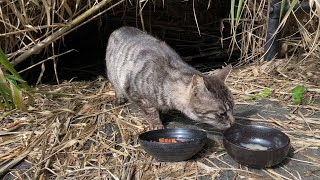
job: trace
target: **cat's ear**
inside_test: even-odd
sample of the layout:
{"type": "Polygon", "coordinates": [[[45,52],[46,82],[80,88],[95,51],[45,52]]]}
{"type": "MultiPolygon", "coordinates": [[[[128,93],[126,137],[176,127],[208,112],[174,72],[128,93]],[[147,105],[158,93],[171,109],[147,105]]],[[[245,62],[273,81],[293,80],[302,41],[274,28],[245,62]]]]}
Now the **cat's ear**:
{"type": "Polygon", "coordinates": [[[191,88],[193,93],[198,94],[202,92],[207,91],[207,88],[204,81],[203,77],[202,77],[198,75],[194,74],[192,77],[191,88]]]}
{"type": "Polygon", "coordinates": [[[232,70],[232,65],[230,64],[225,67],[221,69],[217,70],[217,72],[211,76],[214,76],[221,80],[221,81],[225,82],[232,70]]]}

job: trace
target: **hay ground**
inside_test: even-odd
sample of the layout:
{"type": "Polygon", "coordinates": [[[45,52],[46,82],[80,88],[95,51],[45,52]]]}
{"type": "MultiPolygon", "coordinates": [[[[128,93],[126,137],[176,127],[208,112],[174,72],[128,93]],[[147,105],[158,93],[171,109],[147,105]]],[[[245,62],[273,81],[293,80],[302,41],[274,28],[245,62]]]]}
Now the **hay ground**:
{"type": "Polygon", "coordinates": [[[259,93],[266,87],[271,89],[271,94],[267,99],[278,102],[283,106],[291,110],[287,116],[292,120],[284,122],[278,119],[269,119],[265,117],[253,119],[247,118],[248,121],[260,122],[283,130],[291,139],[294,150],[292,158],[303,164],[312,166],[308,172],[299,172],[289,169],[285,165],[278,167],[253,171],[243,166],[235,165],[229,162],[224,162],[221,157],[228,156],[221,145],[217,144],[216,151],[211,153],[201,153],[197,159],[185,162],[173,163],[160,163],[156,161],[142,150],[137,141],[137,136],[148,129],[147,125],[139,115],[130,109],[128,105],[116,106],[114,92],[107,80],[100,78],[94,81],[82,82],[65,82],[59,85],[41,85],[37,87],[39,91],[47,92],[43,94],[37,93],[35,97],[35,104],[29,108],[29,112],[14,111],[1,114],[0,125],[0,173],[8,172],[4,178],[11,179],[163,179],[198,179],[202,177],[218,178],[223,172],[235,172],[234,179],[302,179],[307,175],[312,178],[319,178],[320,160],[320,153],[307,156],[307,160],[299,158],[298,154],[307,149],[319,150],[320,144],[320,117],[309,118],[312,114],[320,112],[320,91],[319,72],[320,64],[319,60],[311,59],[301,61],[284,59],[255,65],[253,64],[237,68],[231,73],[228,83],[234,95],[236,104],[249,104],[254,103],[252,95],[259,93]],[[290,91],[297,85],[304,85],[308,91],[304,97],[303,106],[292,105],[290,91]],[[222,167],[212,161],[212,165],[204,162],[211,158],[218,159],[229,168],[222,167]],[[289,173],[283,174],[276,173],[277,168],[285,169],[289,173]],[[261,176],[258,172],[265,172],[265,176],[261,176]],[[300,112],[302,108],[307,110],[300,112]],[[9,167],[18,164],[18,166],[9,167]]]}

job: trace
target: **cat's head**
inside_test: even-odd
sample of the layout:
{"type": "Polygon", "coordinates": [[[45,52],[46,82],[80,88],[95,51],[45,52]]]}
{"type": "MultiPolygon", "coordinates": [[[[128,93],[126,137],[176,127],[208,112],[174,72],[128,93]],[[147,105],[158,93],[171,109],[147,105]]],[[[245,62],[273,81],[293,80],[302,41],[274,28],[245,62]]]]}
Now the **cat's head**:
{"type": "Polygon", "coordinates": [[[224,130],[228,128],[233,124],[235,120],[233,116],[233,108],[234,104],[232,96],[230,92],[225,83],[226,80],[231,71],[232,67],[230,64],[222,69],[217,70],[216,74],[208,75],[203,77],[198,75],[193,75],[190,86],[189,96],[190,103],[186,114],[191,118],[202,123],[206,123],[211,125],[217,128],[217,129],[224,130]]]}

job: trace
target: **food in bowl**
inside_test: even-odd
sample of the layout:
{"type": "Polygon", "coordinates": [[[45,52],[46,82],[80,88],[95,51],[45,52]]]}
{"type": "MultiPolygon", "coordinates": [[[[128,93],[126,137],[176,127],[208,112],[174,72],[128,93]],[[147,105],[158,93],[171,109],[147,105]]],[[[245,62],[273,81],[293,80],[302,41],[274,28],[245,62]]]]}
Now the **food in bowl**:
{"type": "Polygon", "coordinates": [[[182,142],[186,142],[189,140],[179,140],[175,138],[160,138],[158,139],[160,140],[155,142],[166,143],[175,143],[182,142]]]}
{"type": "Polygon", "coordinates": [[[187,160],[191,158],[197,154],[204,146],[207,140],[207,135],[205,131],[192,129],[177,128],[175,129],[164,129],[154,130],[143,133],[139,135],[138,139],[140,144],[144,150],[158,160],[162,161],[171,162],[175,162],[187,160]],[[171,141],[168,143],[162,141],[164,141],[171,141]],[[159,140],[163,138],[165,140],[159,140]]]}
{"type": "Polygon", "coordinates": [[[268,149],[268,147],[263,146],[259,144],[247,143],[249,144],[244,143],[240,143],[241,146],[251,150],[263,150],[261,151],[266,150],[268,149]]]}
{"type": "Polygon", "coordinates": [[[233,159],[239,163],[252,167],[259,168],[271,167],[276,165],[280,163],[285,159],[289,152],[291,146],[289,137],[286,134],[275,128],[259,125],[245,125],[237,124],[226,130],[223,134],[223,144],[228,154],[233,159]]]}

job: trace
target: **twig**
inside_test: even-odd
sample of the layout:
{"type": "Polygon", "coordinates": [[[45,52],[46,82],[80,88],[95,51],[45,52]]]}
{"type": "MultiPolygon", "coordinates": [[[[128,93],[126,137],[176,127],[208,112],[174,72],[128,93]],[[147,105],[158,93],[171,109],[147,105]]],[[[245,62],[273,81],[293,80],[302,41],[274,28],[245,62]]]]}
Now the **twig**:
{"type": "Polygon", "coordinates": [[[38,54],[42,49],[54,41],[60,38],[63,34],[67,32],[78,24],[85,20],[86,18],[90,16],[103,7],[107,4],[113,1],[114,0],[104,0],[106,1],[102,1],[76,18],[69,23],[64,27],[61,28],[51,35],[47,37],[43,40],[35,45],[33,47],[22,54],[15,59],[11,61],[11,63],[14,67],[15,66],[23,61],[29,57],[34,54],[38,54]]]}

